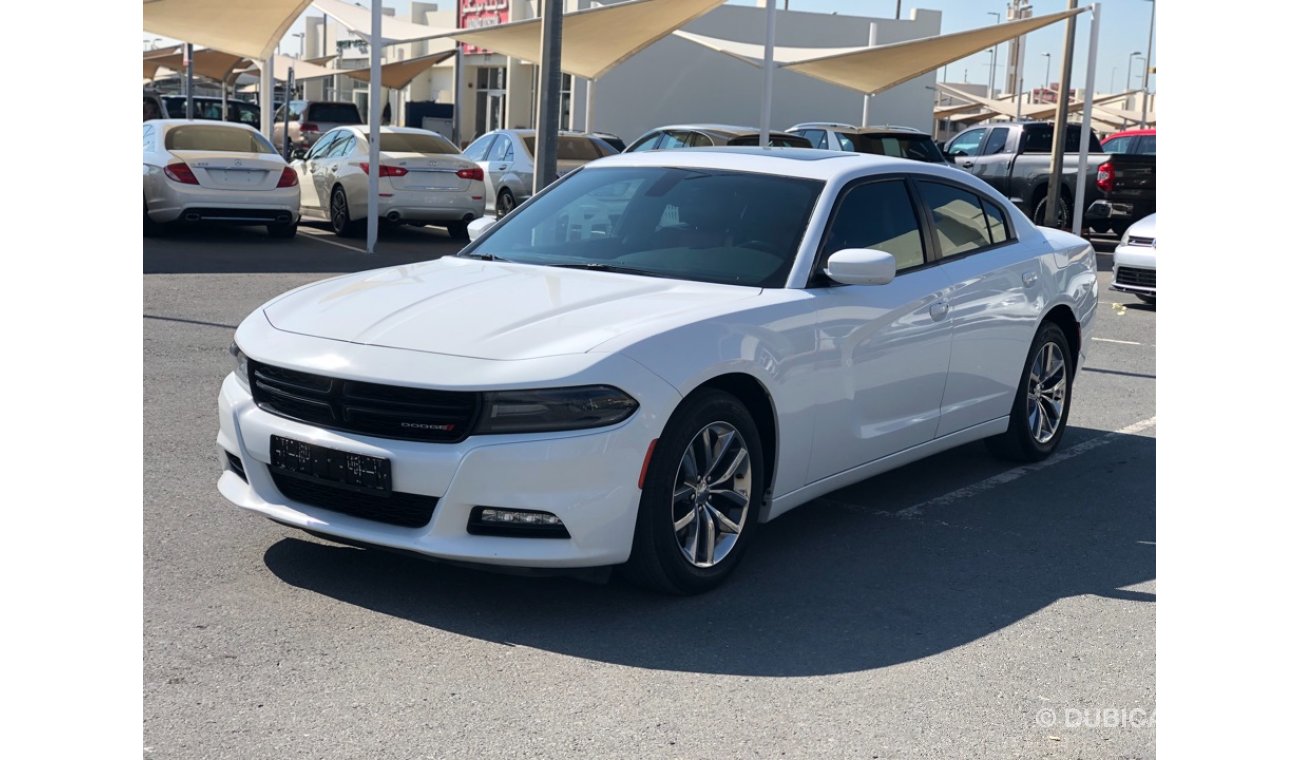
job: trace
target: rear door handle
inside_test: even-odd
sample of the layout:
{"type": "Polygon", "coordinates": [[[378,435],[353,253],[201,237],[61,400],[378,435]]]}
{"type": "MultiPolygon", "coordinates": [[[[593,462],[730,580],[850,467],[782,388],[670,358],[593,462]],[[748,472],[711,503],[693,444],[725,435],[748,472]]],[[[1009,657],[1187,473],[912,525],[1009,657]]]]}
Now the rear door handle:
{"type": "Polygon", "coordinates": [[[949,304],[945,301],[940,301],[932,304],[929,309],[932,320],[939,321],[945,318],[949,310],[949,304]]]}

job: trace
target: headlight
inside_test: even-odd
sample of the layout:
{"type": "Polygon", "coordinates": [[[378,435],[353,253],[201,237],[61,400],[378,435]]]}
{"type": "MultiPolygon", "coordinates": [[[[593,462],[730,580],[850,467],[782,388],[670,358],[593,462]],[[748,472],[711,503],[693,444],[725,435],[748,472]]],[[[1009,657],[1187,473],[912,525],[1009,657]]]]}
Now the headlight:
{"type": "Polygon", "coordinates": [[[585,429],[611,425],[625,420],[635,412],[639,404],[624,392],[609,386],[583,386],[568,388],[488,392],[484,394],[484,408],[474,432],[478,434],[524,433],[585,429]]]}
{"type": "Polygon", "coordinates": [[[244,390],[251,392],[248,369],[248,358],[241,350],[236,343],[232,342],[228,349],[235,362],[234,373],[244,390]]]}

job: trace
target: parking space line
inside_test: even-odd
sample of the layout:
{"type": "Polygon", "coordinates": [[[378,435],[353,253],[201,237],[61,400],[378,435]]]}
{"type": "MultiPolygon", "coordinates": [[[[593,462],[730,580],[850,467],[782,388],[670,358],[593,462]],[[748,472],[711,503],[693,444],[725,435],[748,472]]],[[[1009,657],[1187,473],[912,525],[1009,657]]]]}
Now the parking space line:
{"type": "Polygon", "coordinates": [[[912,519],[919,517],[928,509],[945,506],[1017,480],[1026,475],[1069,460],[1095,449],[1116,441],[1121,436],[1137,434],[1156,425],[1155,416],[1114,431],[1101,435],[1075,445],[1040,462],[1015,468],[992,476],[976,483],[924,501],[898,512],[880,511],[875,514],[912,519]]]}
{"type": "Polygon", "coordinates": [[[1145,344],[1140,343],[1140,342],[1121,340],[1096,337],[1092,337],[1091,340],[1093,341],[1119,344],[1140,346],[1145,344]]]}
{"type": "Polygon", "coordinates": [[[365,249],[359,248],[333,240],[325,238],[325,233],[310,232],[305,229],[300,228],[299,233],[311,238],[318,242],[327,244],[351,250],[355,252],[366,253],[365,249]]]}

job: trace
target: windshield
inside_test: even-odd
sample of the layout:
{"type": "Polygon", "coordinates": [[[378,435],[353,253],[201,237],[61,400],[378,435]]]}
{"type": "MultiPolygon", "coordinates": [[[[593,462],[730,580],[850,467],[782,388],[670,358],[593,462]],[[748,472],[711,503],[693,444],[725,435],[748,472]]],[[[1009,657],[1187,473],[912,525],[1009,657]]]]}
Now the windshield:
{"type": "Polygon", "coordinates": [[[276,152],[267,140],[259,133],[247,129],[214,125],[196,125],[176,126],[165,133],[165,148],[169,150],[195,150],[270,154],[276,152]]]}
{"type": "Polygon", "coordinates": [[[448,154],[457,154],[461,153],[449,141],[435,134],[405,133],[380,133],[380,149],[385,152],[402,153],[448,154]]]}
{"type": "Polygon", "coordinates": [[[927,135],[847,134],[858,152],[896,157],[935,163],[945,163],[946,161],[931,137],[927,135]]]}
{"type": "MultiPolygon", "coordinates": [[[[613,149],[607,145],[603,145],[598,141],[586,137],[566,136],[561,135],[558,139],[557,148],[557,160],[575,160],[590,161],[614,153],[613,149]]],[[[522,138],[530,155],[535,155],[535,136],[529,135],[522,138]]]]}
{"type": "Polygon", "coordinates": [[[362,124],[359,112],[355,104],[349,103],[319,102],[309,104],[305,118],[310,121],[326,123],[351,124],[362,124]]]}
{"type": "Polygon", "coordinates": [[[543,265],[610,270],[697,281],[768,287],[784,286],[816,200],[824,185],[821,181],[742,172],[658,167],[587,168],[573,173],[493,228],[463,251],[461,255],[543,265]]]}

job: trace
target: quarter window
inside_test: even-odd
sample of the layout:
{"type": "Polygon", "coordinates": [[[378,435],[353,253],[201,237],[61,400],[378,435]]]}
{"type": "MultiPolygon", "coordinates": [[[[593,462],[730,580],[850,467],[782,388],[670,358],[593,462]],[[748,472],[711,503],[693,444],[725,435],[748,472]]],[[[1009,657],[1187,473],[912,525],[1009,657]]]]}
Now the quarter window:
{"type": "Polygon", "coordinates": [[[1004,213],[999,207],[986,199],[981,199],[989,229],[991,240],[994,245],[1005,242],[1009,237],[1004,213]]]}
{"type": "Polygon", "coordinates": [[[866,248],[880,250],[895,256],[897,271],[924,264],[924,251],[919,223],[904,180],[889,180],[859,185],[847,191],[837,209],[828,233],[824,250],[825,256],[847,248],[866,248]]]}
{"type": "MultiPolygon", "coordinates": [[[[938,236],[939,252],[941,257],[948,257],[987,247],[994,243],[981,199],[974,193],[949,185],[922,181],[917,183],[922,197],[922,201],[929,214],[938,236]]],[[[1000,219],[1003,238],[1005,240],[1005,221],[1000,219]]]]}

